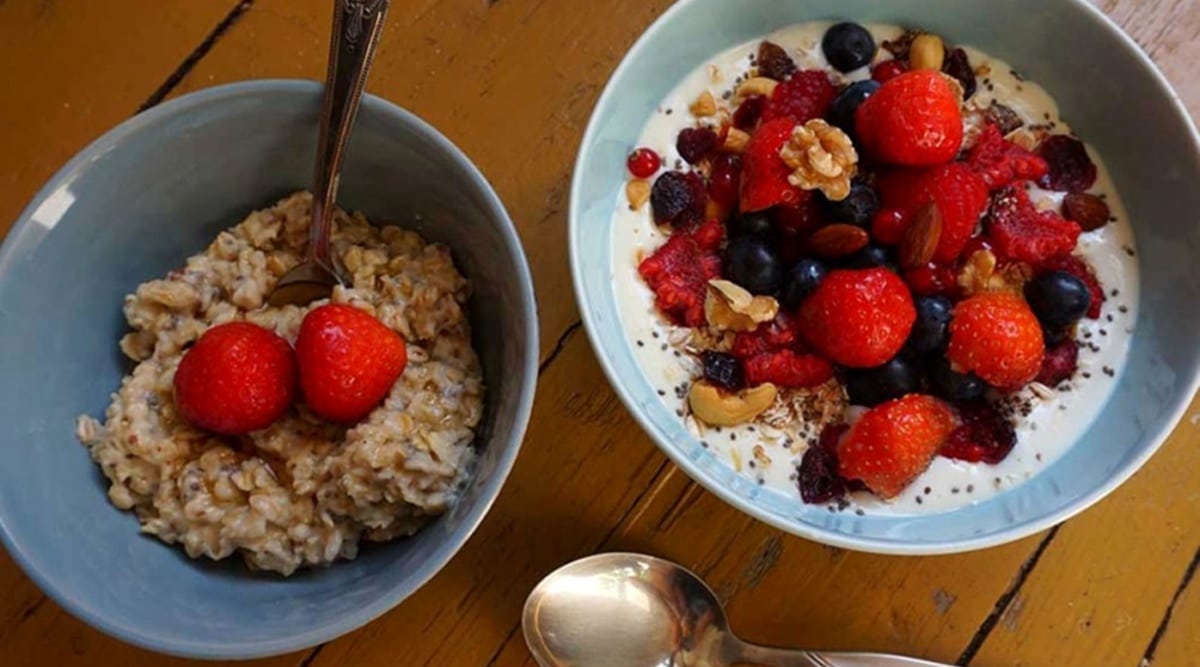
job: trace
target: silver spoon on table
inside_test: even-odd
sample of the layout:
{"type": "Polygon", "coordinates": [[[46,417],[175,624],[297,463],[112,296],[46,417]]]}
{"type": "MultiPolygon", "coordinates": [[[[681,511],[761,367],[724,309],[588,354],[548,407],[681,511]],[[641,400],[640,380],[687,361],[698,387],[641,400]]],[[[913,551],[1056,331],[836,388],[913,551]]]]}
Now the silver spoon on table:
{"type": "Polygon", "coordinates": [[[537,585],[525,603],[522,621],[526,642],[541,667],[725,667],[733,665],[758,665],[766,667],[950,667],[944,664],[893,655],[795,650],[767,647],[744,642],[730,631],[719,599],[699,577],[675,563],[644,555],[628,553],[608,553],[580,559],[552,572],[537,585]]]}
{"type": "Polygon", "coordinates": [[[314,178],[312,215],[306,259],[281,277],[269,298],[270,305],[301,305],[329,296],[335,285],[347,283],[331,254],[330,239],[340,170],[347,141],[359,107],[366,78],[380,37],[389,0],[335,0],[330,54],[319,126],[314,178]]]}

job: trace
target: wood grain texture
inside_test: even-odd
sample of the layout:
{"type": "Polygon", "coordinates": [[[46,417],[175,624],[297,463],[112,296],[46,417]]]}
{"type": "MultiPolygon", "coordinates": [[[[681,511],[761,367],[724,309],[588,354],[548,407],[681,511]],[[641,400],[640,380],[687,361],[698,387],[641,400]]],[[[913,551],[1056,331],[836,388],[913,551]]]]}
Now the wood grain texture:
{"type": "MultiPolygon", "coordinates": [[[[273,665],[532,665],[517,626],[522,599],[538,578],[566,560],[599,550],[639,550],[671,557],[705,575],[728,603],[732,624],[749,639],[770,643],[906,651],[950,662],[978,644],[972,665],[1137,665],[1152,644],[1154,665],[1195,665],[1200,645],[1200,585],[1181,585],[1200,544],[1200,500],[1188,473],[1200,462],[1200,432],[1186,419],[1160,454],[1127,486],[1047,539],[1045,534],[984,552],[935,558],[892,558],[845,552],[784,535],[729,508],[670,465],[639,429],[609,388],[579,327],[566,256],[566,202],[575,150],[596,96],[624,51],[670,0],[579,3],[562,0],[395,0],[369,90],[419,113],[460,145],[491,179],[518,225],[538,286],[544,366],[530,432],[509,483],[483,526],[448,567],[412,598],[371,625],[321,648],[255,664],[273,665]]],[[[157,90],[235,4],[234,0],[125,0],[118,6],[98,1],[0,0],[0,62],[35,64],[6,74],[0,99],[0,147],[19,169],[0,178],[0,230],[57,166],[90,139],[128,115],[157,90]],[[148,28],[170,25],[169,37],[148,28]]],[[[256,0],[168,93],[175,95],[224,82],[257,77],[323,77],[330,0],[256,0]]],[[[181,664],[117,643],[67,616],[0,553],[0,664],[122,665],[181,664]]],[[[1124,25],[1171,77],[1195,117],[1199,115],[1200,5],[1192,0],[1099,0],[1095,3],[1124,25]]]]}

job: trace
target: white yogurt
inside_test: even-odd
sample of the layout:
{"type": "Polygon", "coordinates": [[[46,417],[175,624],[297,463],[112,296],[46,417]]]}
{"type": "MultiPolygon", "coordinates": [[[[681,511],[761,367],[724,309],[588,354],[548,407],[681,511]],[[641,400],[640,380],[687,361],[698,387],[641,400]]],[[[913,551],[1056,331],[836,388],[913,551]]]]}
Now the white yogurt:
{"type": "MultiPolygon", "coordinates": [[[[867,513],[905,514],[944,511],[983,500],[1029,479],[1078,441],[1106,403],[1126,360],[1138,305],[1138,274],[1133,233],[1107,169],[1094,151],[1089,151],[1100,173],[1092,192],[1104,197],[1116,221],[1082,236],[1074,253],[1086,257],[1109,295],[1099,320],[1084,319],[1079,329],[1080,353],[1078,374],[1045,399],[1026,389],[1015,400],[1027,401],[1031,410],[1017,421],[1017,446],[1000,465],[966,463],[939,457],[902,495],[887,502],[861,492],[839,507],[867,513]]],[[[614,288],[623,326],[644,374],[671,410],[686,416],[686,388],[700,372],[698,362],[673,346],[687,331],[673,327],[655,310],[652,293],[636,273],[638,262],[664,242],[667,236],[655,226],[648,204],[631,212],[623,193],[614,193],[613,255],[614,288]]],[[[689,426],[711,453],[765,488],[801,502],[795,482],[796,466],[820,424],[806,424],[781,434],[757,424],[717,430],[705,427],[688,418],[689,426]]],[[[760,39],[727,51],[692,71],[662,102],[633,146],[647,146],[663,156],[665,169],[682,163],[674,145],[678,131],[696,123],[687,107],[706,89],[718,100],[727,99],[735,81],[749,70],[760,39]]],[[[978,90],[973,99],[982,109],[994,99],[1014,110],[1028,124],[1055,123],[1053,133],[1069,132],[1052,98],[1039,85],[1020,79],[1006,63],[964,46],[974,67],[987,64],[991,72],[978,78],[978,90]]],[[[786,48],[800,67],[828,69],[819,45],[828,23],[808,23],[787,28],[764,37],[786,48]]],[[[1033,189],[1030,196],[1041,208],[1060,203],[1062,194],[1033,189]]],[[[878,42],[901,35],[900,27],[868,24],[878,42]]],[[[867,68],[844,77],[848,80],[867,78],[867,68]]]]}

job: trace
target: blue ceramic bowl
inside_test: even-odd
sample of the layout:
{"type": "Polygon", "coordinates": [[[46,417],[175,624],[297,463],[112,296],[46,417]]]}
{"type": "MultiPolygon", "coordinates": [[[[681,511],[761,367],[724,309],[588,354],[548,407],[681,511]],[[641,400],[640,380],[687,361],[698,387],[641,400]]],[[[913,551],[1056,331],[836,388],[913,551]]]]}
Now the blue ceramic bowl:
{"type": "Polygon", "coordinates": [[[591,341],[610,380],[625,403],[662,450],[694,479],[735,507],[782,530],[831,545],[880,553],[927,554],[972,550],[1014,540],[1057,524],[1099,500],[1132,475],[1162,443],[1196,391],[1200,366],[1200,313],[1190,306],[1200,300],[1200,228],[1194,223],[1200,207],[1200,140],[1177,96],[1150,60],[1110,20],[1084,0],[1007,0],[1003,2],[835,0],[784,2],[773,0],[681,0],[646,31],[614,73],[594,112],[578,156],[570,209],[570,248],[576,291],[591,341]],[[689,71],[720,52],[797,22],[840,19],[918,25],[1006,60],[1055,94],[1065,117],[1103,155],[1133,222],[1140,252],[1141,303],[1129,360],[1109,405],[1076,446],[1032,480],[990,500],[957,511],[912,517],[860,516],[826,511],[760,488],[736,475],[689,435],[673,412],[665,407],[637,365],[620,323],[611,276],[611,214],[625,180],[624,159],[656,105],[689,71]],[[1088,54],[1085,62],[1068,54],[1088,54]]]}
{"type": "Polygon", "coordinates": [[[116,510],[106,499],[106,481],[72,433],[77,414],[101,415],[127,368],[116,347],[125,327],[121,299],[142,281],[163,275],[248,213],[310,183],[321,87],[306,81],[255,81],[214,88],[182,97],[133,118],[91,144],[53,177],[20,217],[0,252],[0,438],[0,534],[8,551],[38,585],[68,611],[113,636],[158,651],[197,657],[243,658],[281,653],[314,645],[359,627],[402,601],[441,569],[474,531],[496,497],[516,457],[530,413],[536,380],[537,330],[531,277],[514,227],[488,182],[455,146],[419,118],[377,97],[366,97],[348,150],[339,202],[379,220],[411,220],[425,237],[448,244],[475,290],[470,314],[489,392],[478,442],[482,460],[459,506],[411,539],[364,548],[358,559],[287,578],[251,574],[236,558],[219,564],[188,559],[180,549],[139,534],[134,515],[116,510]]]}

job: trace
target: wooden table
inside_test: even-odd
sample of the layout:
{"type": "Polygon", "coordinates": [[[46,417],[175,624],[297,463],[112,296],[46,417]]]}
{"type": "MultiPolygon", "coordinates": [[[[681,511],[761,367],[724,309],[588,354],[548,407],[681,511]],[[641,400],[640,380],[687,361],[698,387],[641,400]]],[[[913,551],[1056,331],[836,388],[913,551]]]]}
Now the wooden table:
{"type": "MultiPolygon", "coordinates": [[[[1200,401],[1146,468],[1111,497],[1063,526],[1012,544],[972,554],[923,558],[884,557],[849,552],[794,538],[740,514],[698,487],[666,460],[634,423],[610,389],[585,338],[571,292],[566,247],[566,201],[574,154],[596,96],[624,51],[671,0],[396,0],[369,88],[431,121],[474,158],[492,180],[519,226],[538,286],[542,335],[541,385],[524,451],[495,509],[463,551],[424,589],[370,626],[315,649],[262,661],[263,665],[532,665],[517,624],[522,600],[539,577],[565,561],[600,550],[640,550],[674,558],[707,577],[728,604],[734,626],[752,640],[818,647],[891,650],[970,665],[1200,665],[1200,582],[1192,581],[1200,554],[1200,490],[1194,470],[1200,463],[1200,401]]],[[[51,173],[87,142],[134,113],[175,95],[249,77],[323,77],[330,0],[0,0],[0,194],[0,234],[51,173]]],[[[72,618],[49,601],[0,550],[0,664],[171,665],[184,663],[121,644],[72,618]]],[[[1174,81],[1195,117],[1200,111],[1200,4],[1192,0],[1103,0],[1097,3],[1127,27],[1174,81]]]]}

